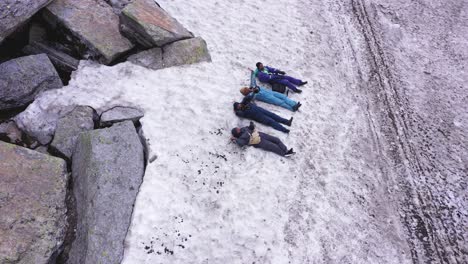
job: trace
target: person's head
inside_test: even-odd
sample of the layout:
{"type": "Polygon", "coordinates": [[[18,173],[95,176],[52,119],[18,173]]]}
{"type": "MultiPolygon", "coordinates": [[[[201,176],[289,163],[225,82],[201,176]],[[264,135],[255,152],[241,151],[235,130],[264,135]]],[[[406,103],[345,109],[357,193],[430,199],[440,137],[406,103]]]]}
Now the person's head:
{"type": "Polygon", "coordinates": [[[239,137],[241,133],[241,129],[238,127],[236,127],[231,130],[232,136],[235,136],[233,137],[237,138],[239,137]]]}
{"type": "Polygon", "coordinates": [[[242,95],[247,96],[251,91],[249,87],[244,87],[240,89],[241,94],[244,94],[242,95]]]}
{"type": "Polygon", "coordinates": [[[264,67],[262,63],[261,62],[257,62],[256,65],[257,69],[262,70],[263,70],[264,67]]]}
{"type": "Polygon", "coordinates": [[[237,102],[236,101],[233,105],[234,112],[235,111],[242,109],[241,108],[241,104],[237,102]]]}

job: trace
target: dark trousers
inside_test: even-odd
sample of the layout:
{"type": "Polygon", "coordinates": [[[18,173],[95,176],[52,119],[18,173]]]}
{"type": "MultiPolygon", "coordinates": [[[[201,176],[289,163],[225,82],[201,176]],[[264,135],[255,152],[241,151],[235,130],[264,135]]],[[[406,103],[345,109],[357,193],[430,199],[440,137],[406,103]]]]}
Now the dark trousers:
{"type": "Polygon", "coordinates": [[[284,156],[287,152],[288,151],[286,146],[281,142],[281,140],[273,136],[260,132],[259,132],[261,140],[259,144],[253,145],[254,147],[262,149],[268,151],[273,152],[279,155],[284,156]]]}
{"type": "Polygon", "coordinates": [[[297,88],[296,85],[300,85],[302,82],[303,81],[289,76],[284,76],[278,75],[274,77],[276,78],[272,78],[270,82],[271,83],[277,83],[282,84],[286,86],[295,92],[297,92],[297,88]]]}
{"type": "Polygon", "coordinates": [[[254,119],[259,122],[272,127],[277,130],[287,133],[290,131],[286,128],[281,125],[282,124],[287,124],[288,120],[281,117],[269,111],[259,107],[258,106],[257,111],[258,111],[257,118],[254,119]]]}

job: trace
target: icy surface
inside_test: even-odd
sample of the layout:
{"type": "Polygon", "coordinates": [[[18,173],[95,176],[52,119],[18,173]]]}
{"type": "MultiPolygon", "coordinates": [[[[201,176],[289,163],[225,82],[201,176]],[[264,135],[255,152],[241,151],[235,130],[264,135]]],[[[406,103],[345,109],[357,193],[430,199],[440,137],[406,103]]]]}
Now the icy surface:
{"type": "MultiPolygon", "coordinates": [[[[383,109],[377,109],[369,100],[373,96],[363,83],[374,73],[365,58],[367,44],[354,17],[352,5],[331,1],[183,1],[162,0],[157,2],[190,30],[207,41],[214,62],[153,71],[128,63],[108,67],[84,62],[67,88],[45,93],[18,119],[31,130],[53,131],[55,118],[71,104],[88,104],[100,111],[114,105],[134,105],[144,109],[145,115],[141,121],[151,148],[150,158],[157,157],[148,167],[135,207],[132,224],[127,239],[124,263],[410,263],[414,257],[406,233],[407,227],[400,220],[399,185],[390,176],[398,175],[400,169],[385,161],[391,157],[382,144],[386,137],[380,131],[381,120],[374,120],[383,109]],[[257,61],[283,69],[290,74],[309,81],[302,94],[290,96],[304,104],[295,114],[291,133],[287,136],[259,124],[259,129],[279,137],[299,153],[291,159],[284,158],[252,148],[242,149],[228,142],[232,126],[248,124],[247,120],[240,120],[232,113],[232,102],[241,98],[238,88],[248,84],[249,73],[246,68],[253,67],[257,61]]],[[[291,112],[281,108],[259,104],[289,119],[291,112]]],[[[454,126],[464,127],[466,118],[461,114],[454,119],[454,126]]],[[[466,201],[462,196],[456,206],[466,201]]],[[[466,220],[466,211],[460,217],[466,220]]]]}

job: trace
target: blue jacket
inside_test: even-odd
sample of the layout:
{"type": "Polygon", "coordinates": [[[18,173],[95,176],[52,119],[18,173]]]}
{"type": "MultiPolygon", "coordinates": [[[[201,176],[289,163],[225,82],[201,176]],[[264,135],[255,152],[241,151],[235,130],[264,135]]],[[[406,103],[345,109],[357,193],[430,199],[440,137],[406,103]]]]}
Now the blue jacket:
{"type": "Polygon", "coordinates": [[[264,69],[265,70],[261,71],[257,69],[254,72],[255,76],[258,77],[261,82],[269,83],[270,81],[283,78],[277,74],[281,71],[279,70],[268,66],[264,66],[264,69]]]}

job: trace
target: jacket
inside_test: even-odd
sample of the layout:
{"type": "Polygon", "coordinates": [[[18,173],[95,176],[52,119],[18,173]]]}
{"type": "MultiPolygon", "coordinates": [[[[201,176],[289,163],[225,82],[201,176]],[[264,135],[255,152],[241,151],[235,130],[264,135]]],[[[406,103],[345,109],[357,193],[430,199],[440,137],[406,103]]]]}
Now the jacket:
{"type": "Polygon", "coordinates": [[[268,66],[264,66],[264,70],[262,71],[261,71],[257,68],[256,70],[255,68],[254,74],[257,78],[258,77],[261,82],[265,82],[267,83],[273,80],[283,78],[277,74],[281,71],[278,69],[276,69],[268,66]]]}
{"type": "Polygon", "coordinates": [[[253,122],[250,122],[250,125],[246,127],[241,128],[240,136],[236,139],[236,143],[240,146],[253,145],[259,144],[261,141],[260,135],[255,126],[253,122]]]}

